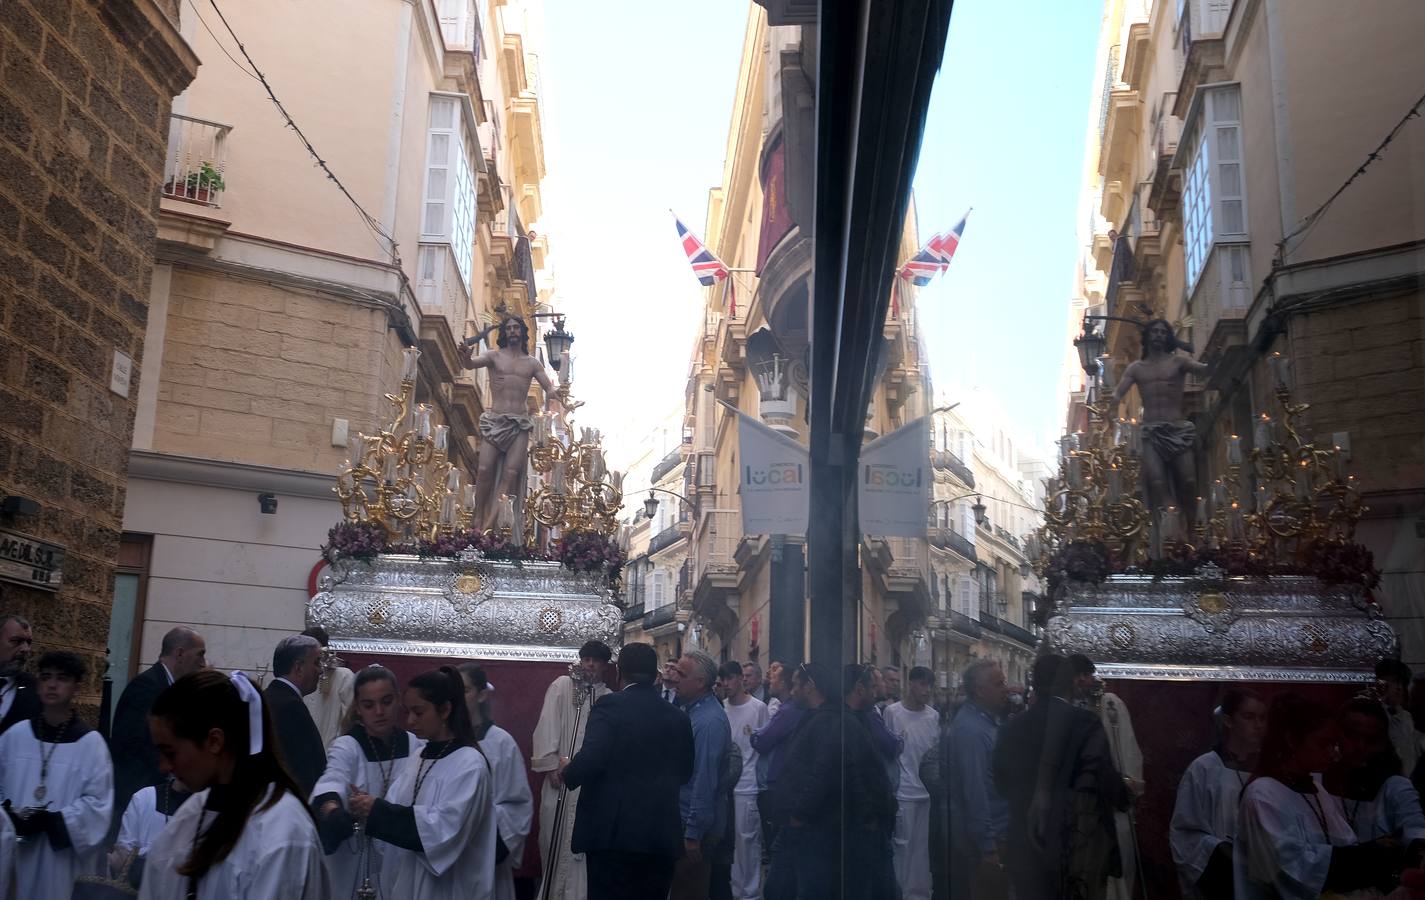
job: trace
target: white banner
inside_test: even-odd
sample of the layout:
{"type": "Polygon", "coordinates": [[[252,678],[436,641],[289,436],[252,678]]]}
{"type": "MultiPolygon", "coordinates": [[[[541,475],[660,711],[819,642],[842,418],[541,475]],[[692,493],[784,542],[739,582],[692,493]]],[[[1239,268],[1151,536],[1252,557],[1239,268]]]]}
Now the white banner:
{"type": "Polygon", "coordinates": [[[806,535],[809,510],[809,454],[807,448],[724,402],[724,406],[738,414],[739,454],[739,492],[741,499],[743,532],[748,535],[765,534],[806,535]]]}
{"type": "Polygon", "coordinates": [[[868,444],[862,449],[858,471],[859,519],[862,533],[879,537],[925,537],[932,493],[933,474],[930,466],[929,453],[930,446],[929,417],[922,417],[868,444]]]}

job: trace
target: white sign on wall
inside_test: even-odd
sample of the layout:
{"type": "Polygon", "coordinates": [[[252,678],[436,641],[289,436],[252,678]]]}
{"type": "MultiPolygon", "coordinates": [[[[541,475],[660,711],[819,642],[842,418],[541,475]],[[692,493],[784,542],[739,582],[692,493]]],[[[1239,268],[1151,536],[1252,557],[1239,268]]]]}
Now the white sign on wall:
{"type": "Polygon", "coordinates": [[[921,417],[866,445],[862,450],[858,471],[858,491],[859,519],[862,533],[882,537],[926,537],[933,479],[929,458],[930,438],[928,417],[921,417]]]}
{"type": "Polygon", "coordinates": [[[737,413],[739,420],[739,481],[744,535],[769,534],[806,535],[809,507],[809,451],[797,442],[724,403],[727,408],[737,413]]]}

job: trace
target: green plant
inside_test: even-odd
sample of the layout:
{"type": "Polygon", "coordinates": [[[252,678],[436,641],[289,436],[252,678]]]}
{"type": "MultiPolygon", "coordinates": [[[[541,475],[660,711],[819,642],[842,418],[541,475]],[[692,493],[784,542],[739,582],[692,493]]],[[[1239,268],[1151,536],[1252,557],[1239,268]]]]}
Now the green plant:
{"type": "Polygon", "coordinates": [[[225,190],[225,184],[221,174],[210,162],[205,161],[200,164],[199,170],[188,175],[185,181],[186,188],[191,193],[201,189],[213,192],[225,190]]]}

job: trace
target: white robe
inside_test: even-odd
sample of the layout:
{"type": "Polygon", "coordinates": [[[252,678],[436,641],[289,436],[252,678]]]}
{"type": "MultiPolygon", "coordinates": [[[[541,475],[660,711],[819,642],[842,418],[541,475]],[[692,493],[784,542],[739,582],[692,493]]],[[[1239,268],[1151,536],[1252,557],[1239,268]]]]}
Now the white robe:
{"type": "MultiPolygon", "coordinates": [[[[382,761],[370,760],[356,737],[349,734],[337,738],[329,747],[327,767],[311,792],[314,799],[328,793],[336,793],[345,809],[352,784],[374,797],[383,797],[390,784],[383,785],[381,767],[386,766],[386,775],[393,782],[406,758],[382,761]]],[[[353,897],[365,878],[367,868],[362,853],[367,840],[359,830],[334,852],[324,856],[334,898],[353,897]]],[[[373,841],[370,868],[371,880],[381,898],[395,896],[382,882],[383,851],[390,848],[385,843],[373,841]]],[[[418,755],[425,742],[408,734],[408,755],[418,755]]]]}
{"type": "Polygon", "coordinates": [[[1251,773],[1227,767],[1217,751],[1209,751],[1190,763],[1178,786],[1174,811],[1170,827],[1170,845],[1185,900],[1195,900],[1201,896],[1195,886],[1204,873],[1217,845],[1223,842],[1232,843],[1236,835],[1239,801],[1251,773]]]}
{"type": "Polygon", "coordinates": [[[9,898],[13,877],[15,852],[17,848],[16,837],[8,815],[0,813],[0,898],[9,898]]]}
{"type": "MultiPolygon", "coordinates": [[[[332,895],[322,859],[322,850],[313,820],[300,799],[286,792],[269,808],[264,808],[272,788],[250,817],[233,849],[203,875],[198,884],[197,900],[326,900],[332,895]]],[[[168,825],[150,847],[139,900],[185,900],[190,879],[176,871],[191,855],[200,825],[206,833],[218,816],[205,808],[210,791],[206,790],[193,794],[173,816],[168,825]]]]}
{"type": "MultiPolygon", "coordinates": [[[[544,900],[584,900],[588,895],[584,854],[572,854],[571,843],[578,790],[560,791],[546,778],[541,788],[539,841],[543,872],[538,896],[544,900]],[[543,881],[551,882],[547,890],[543,881]]],[[[560,757],[573,758],[581,747],[587,722],[594,702],[611,691],[604,684],[596,684],[592,693],[581,688],[576,696],[576,685],[570,676],[564,675],[555,679],[547,689],[540,718],[533,736],[531,768],[534,772],[547,773],[557,769],[560,757]]]]}
{"type": "Polygon", "coordinates": [[[159,798],[164,788],[151,785],[141,789],[133,795],[123,813],[120,830],[115,847],[140,856],[146,856],[153,842],[170,821],[170,816],[159,808],[159,798]]]}
{"type": "Polygon", "coordinates": [[[1316,782],[1314,799],[1292,790],[1274,778],[1254,779],[1243,792],[1234,847],[1234,879],[1236,900],[1317,900],[1324,887],[1334,847],[1355,845],[1356,839],[1338,800],[1316,782]],[[1318,812],[1326,821],[1324,832],[1318,812]]]}
{"type": "Polygon", "coordinates": [[[1366,843],[1381,837],[1392,836],[1407,845],[1412,841],[1425,839],[1425,817],[1418,794],[1409,780],[1397,774],[1386,779],[1372,801],[1357,801],[1345,798],[1338,798],[1359,842],[1366,843]]]}
{"type": "MultiPolygon", "coordinates": [[[[1141,796],[1144,786],[1142,754],[1127,706],[1115,693],[1104,692],[1099,704],[1100,717],[1108,737],[1113,761],[1118,773],[1134,781],[1133,799],[1141,796]]],[[[1137,876],[1138,855],[1131,811],[1114,811],[1115,823],[1123,870],[1123,878],[1108,878],[1105,896],[1110,900],[1132,900],[1137,876]]]]}
{"type": "Polygon", "coordinates": [[[522,754],[513,737],[499,726],[492,725],[479,744],[492,768],[493,803],[498,835],[509,851],[508,857],[495,869],[495,900],[515,900],[513,873],[522,860],[525,842],[533,824],[533,804],[526,767],[522,754]]]}
{"type": "MultiPolygon", "coordinates": [[[[484,757],[473,747],[460,747],[438,761],[425,760],[427,770],[414,804],[414,820],[424,850],[417,852],[390,845],[384,846],[383,879],[404,900],[468,900],[491,897],[494,889],[495,823],[490,776],[484,757]]],[[[412,807],[414,790],[422,759],[416,755],[406,758],[385,799],[391,804],[412,807]]]]}
{"type": "Polygon", "coordinates": [[[31,723],[20,723],[0,736],[0,798],[9,799],[16,809],[40,806],[61,814],[72,846],[63,850],[53,848],[47,836],[39,835],[16,845],[14,861],[14,894],[24,900],[69,900],[77,875],[100,870],[102,853],[113,812],[113,768],[106,744],[99,732],[87,731],[76,740],[54,744],[41,744],[31,723]],[[41,783],[42,753],[49,753],[48,776],[44,779],[45,795],[41,801],[33,795],[41,783]]]}
{"type": "Polygon", "coordinates": [[[317,690],[302,698],[322,738],[324,747],[329,748],[346,730],[346,716],[353,702],[355,675],[349,668],[339,666],[324,671],[317,690]]]}

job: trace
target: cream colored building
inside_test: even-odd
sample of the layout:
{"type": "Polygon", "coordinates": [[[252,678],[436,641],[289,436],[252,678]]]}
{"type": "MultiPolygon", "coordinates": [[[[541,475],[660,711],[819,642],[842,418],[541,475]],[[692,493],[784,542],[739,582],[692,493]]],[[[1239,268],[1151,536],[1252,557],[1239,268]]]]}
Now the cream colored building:
{"type": "MultiPolygon", "coordinates": [[[[1402,635],[1405,660],[1425,663],[1425,550],[1419,525],[1425,510],[1425,358],[1419,338],[1425,325],[1425,176],[1425,134],[1418,119],[1407,120],[1425,83],[1425,62],[1416,45],[1425,28],[1425,6],[1411,0],[1378,0],[1365,9],[1318,0],[1108,0],[1100,40],[1098,86],[1084,195],[1093,212],[1080,238],[1094,270],[1077,275],[1079,305],[1108,315],[1166,317],[1215,370],[1205,383],[1190,389],[1189,412],[1198,423],[1198,472],[1221,475],[1226,435],[1253,436],[1253,418],[1274,403],[1264,355],[1276,351],[1291,359],[1294,400],[1312,404],[1302,421],[1308,438],[1345,436],[1369,512],[1357,532],[1386,574],[1377,598],[1402,635]],[[1401,130],[1377,159],[1372,153],[1398,125],[1401,130]]],[[[1116,372],[1139,354],[1136,328],[1112,322],[1107,331],[1116,372]]]]}
{"type": "Polygon", "coordinates": [[[537,42],[538,0],[410,0],[353,10],[337,0],[248,0],[224,6],[228,21],[252,57],[250,64],[210,10],[183,19],[184,35],[204,62],[197,79],[174,103],[154,275],[123,526],[135,591],[115,604],[113,646],[131,629],[134,654],[115,668],[117,676],[157,657],[158,638],[175,623],[192,624],[208,637],[209,656],[217,665],[263,671],[277,638],[300,629],[319,545],[342,514],[331,489],[350,434],[376,429],[390,419],[383,393],[398,390],[401,349],[422,349],[416,393],[451,430],[451,459],[469,475],[475,471],[478,418],[489,396],[485,382],[461,371],[456,344],[504,312],[529,318],[547,294],[545,237],[537,233],[544,169],[537,42]],[[258,65],[294,122],[340,184],[327,177],[247,67],[258,65]]]}

